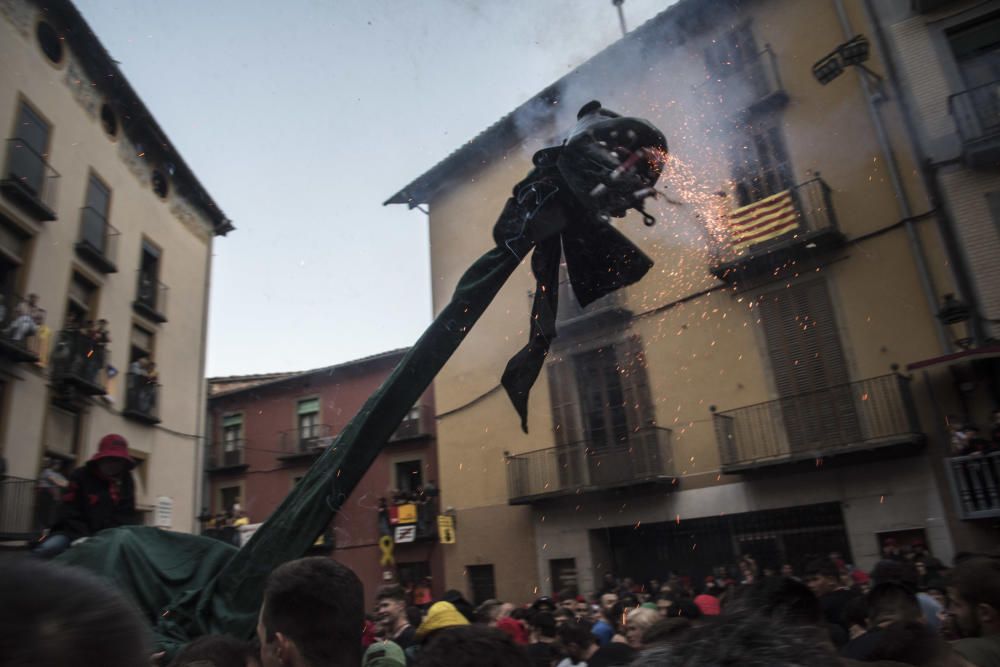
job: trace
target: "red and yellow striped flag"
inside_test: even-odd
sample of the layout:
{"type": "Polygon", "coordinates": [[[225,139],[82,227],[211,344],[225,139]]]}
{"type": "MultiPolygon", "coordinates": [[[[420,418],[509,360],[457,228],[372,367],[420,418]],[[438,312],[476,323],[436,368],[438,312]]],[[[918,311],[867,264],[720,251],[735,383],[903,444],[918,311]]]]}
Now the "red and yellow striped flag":
{"type": "Polygon", "coordinates": [[[733,236],[733,245],[735,250],[740,251],[763,241],[775,238],[798,227],[798,212],[794,204],[790,191],[786,190],[735,210],[728,215],[730,228],[733,236]]]}

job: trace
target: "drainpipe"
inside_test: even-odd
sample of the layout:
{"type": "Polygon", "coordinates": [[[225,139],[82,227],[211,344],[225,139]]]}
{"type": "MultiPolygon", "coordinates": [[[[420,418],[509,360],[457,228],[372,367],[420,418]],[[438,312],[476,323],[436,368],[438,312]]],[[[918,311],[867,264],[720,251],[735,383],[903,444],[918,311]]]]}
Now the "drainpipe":
{"type": "Polygon", "coordinates": [[[958,239],[955,227],[945,206],[945,201],[938,178],[938,173],[941,163],[936,163],[924,152],[912,111],[907,103],[900,86],[900,81],[894,55],[890,49],[883,29],[871,0],[864,0],[863,4],[868,22],[874,27],[876,44],[883,56],[894,93],[899,100],[905,130],[921,165],[921,176],[927,189],[932,207],[938,210],[938,226],[949,261],[952,277],[962,298],[971,310],[971,331],[976,347],[982,346],[987,338],[981,311],[979,298],[972,279],[968,259],[958,239]]]}
{"type": "Polygon", "coordinates": [[[194,479],[193,526],[196,530],[199,525],[198,518],[206,492],[207,479],[205,473],[205,444],[209,435],[207,428],[207,405],[206,396],[207,384],[206,371],[207,345],[211,276],[214,242],[214,230],[210,230],[209,234],[208,249],[205,266],[204,295],[202,317],[201,348],[199,363],[199,388],[197,393],[198,407],[196,421],[195,457],[196,473],[194,479]]]}
{"type": "MultiPolygon", "coordinates": [[[[878,105],[886,100],[883,94],[877,100],[864,73],[859,73],[861,84],[880,148],[885,157],[892,188],[899,205],[911,251],[915,261],[920,284],[929,308],[941,349],[946,352],[951,351],[951,345],[943,324],[935,316],[938,310],[938,300],[937,291],[929,271],[923,245],[916,229],[911,206],[902,184],[898,163],[889,141],[878,105]]],[[[844,0],[834,0],[834,2],[845,39],[850,39],[856,35],[850,24],[844,5],[844,0]]]]}

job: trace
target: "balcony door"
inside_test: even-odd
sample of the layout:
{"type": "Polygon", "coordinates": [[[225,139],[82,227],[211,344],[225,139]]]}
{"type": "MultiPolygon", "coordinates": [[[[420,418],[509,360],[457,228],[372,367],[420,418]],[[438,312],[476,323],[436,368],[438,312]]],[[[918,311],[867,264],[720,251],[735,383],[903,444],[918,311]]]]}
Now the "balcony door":
{"type": "Polygon", "coordinates": [[[760,301],[760,313],[773,374],[780,399],[780,413],[785,427],[790,453],[803,453],[860,441],[861,436],[857,412],[854,404],[847,366],[826,284],[821,279],[797,284],[763,295],[760,301]]]}
{"type": "Polygon", "coordinates": [[[647,470],[648,447],[639,446],[646,433],[641,429],[652,424],[653,415],[642,348],[638,338],[631,338],[616,343],[585,351],[549,365],[550,393],[552,397],[556,443],[560,450],[559,459],[560,483],[565,486],[582,485],[603,486],[633,479],[636,471],[647,470]]]}
{"type": "Polygon", "coordinates": [[[11,144],[8,155],[7,176],[17,180],[35,196],[41,196],[45,175],[46,166],[44,159],[49,139],[50,127],[27,103],[21,102],[15,133],[17,141],[11,144]]]}
{"type": "Polygon", "coordinates": [[[1000,15],[994,15],[972,25],[966,25],[948,33],[948,38],[967,89],[970,89],[1000,81],[1000,15]]]}

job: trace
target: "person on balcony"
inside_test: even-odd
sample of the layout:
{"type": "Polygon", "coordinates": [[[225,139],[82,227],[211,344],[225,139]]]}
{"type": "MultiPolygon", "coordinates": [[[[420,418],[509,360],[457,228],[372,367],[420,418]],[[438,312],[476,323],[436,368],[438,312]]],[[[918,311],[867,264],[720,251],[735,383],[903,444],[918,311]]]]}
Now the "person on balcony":
{"type": "Polygon", "coordinates": [[[116,434],[108,434],[100,441],[98,450],[84,466],[77,469],[70,475],[69,484],[63,495],[57,518],[48,535],[34,550],[35,555],[44,558],[51,558],[63,552],[76,540],[92,536],[102,530],[134,523],[136,514],[134,482],[130,471],[135,465],[128,453],[128,444],[124,437],[116,434]]]}
{"type": "Polygon", "coordinates": [[[4,332],[11,340],[19,342],[27,338],[36,334],[38,327],[37,321],[39,309],[37,303],[39,297],[35,294],[29,294],[27,300],[18,304],[15,310],[14,318],[4,332]]]}
{"type": "Polygon", "coordinates": [[[59,506],[63,489],[68,488],[69,482],[62,472],[63,463],[60,459],[53,457],[45,457],[43,469],[39,475],[36,490],[36,513],[37,525],[41,528],[47,528],[54,520],[55,508],[59,506]]]}

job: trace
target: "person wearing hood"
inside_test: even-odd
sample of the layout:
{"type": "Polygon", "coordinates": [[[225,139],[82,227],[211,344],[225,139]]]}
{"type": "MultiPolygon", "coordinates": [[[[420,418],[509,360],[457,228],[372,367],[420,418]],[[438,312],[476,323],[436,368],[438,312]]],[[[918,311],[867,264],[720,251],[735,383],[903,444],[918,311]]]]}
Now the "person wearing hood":
{"type": "Polygon", "coordinates": [[[32,551],[36,556],[47,559],[59,555],[78,539],[91,536],[105,529],[136,523],[135,492],[131,471],[136,465],[128,453],[128,443],[122,435],[108,434],[101,439],[98,450],[85,465],[75,470],[70,476],[68,485],[62,497],[57,517],[48,536],[32,551]]]}
{"type": "Polygon", "coordinates": [[[427,614],[415,633],[416,643],[406,648],[407,664],[414,664],[420,655],[422,648],[430,639],[434,635],[444,629],[471,625],[470,621],[462,614],[458,610],[453,603],[445,601],[439,601],[430,606],[427,614]]]}

